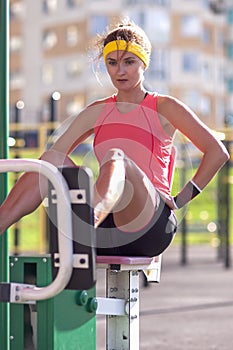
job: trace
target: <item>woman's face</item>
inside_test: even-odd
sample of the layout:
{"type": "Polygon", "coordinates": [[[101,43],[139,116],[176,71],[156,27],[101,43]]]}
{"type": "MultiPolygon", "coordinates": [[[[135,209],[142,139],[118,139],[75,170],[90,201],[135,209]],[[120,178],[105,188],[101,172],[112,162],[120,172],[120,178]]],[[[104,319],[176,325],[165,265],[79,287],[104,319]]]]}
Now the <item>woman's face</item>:
{"type": "Polygon", "coordinates": [[[108,73],[111,79],[114,86],[119,90],[129,90],[134,88],[138,85],[140,85],[143,80],[144,76],[145,66],[141,59],[134,54],[130,52],[118,50],[111,52],[107,55],[106,61],[106,65],[108,73]]]}

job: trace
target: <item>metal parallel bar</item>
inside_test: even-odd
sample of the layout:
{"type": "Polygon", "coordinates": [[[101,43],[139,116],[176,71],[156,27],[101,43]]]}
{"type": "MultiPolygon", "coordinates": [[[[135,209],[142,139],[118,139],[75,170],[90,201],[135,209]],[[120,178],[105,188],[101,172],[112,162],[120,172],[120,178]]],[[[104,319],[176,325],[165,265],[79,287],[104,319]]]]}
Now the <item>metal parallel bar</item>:
{"type": "Polygon", "coordinates": [[[56,278],[51,284],[45,287],[28,289],[23,286],[21,287],[18,283],[17,298],[19,302],[26,301],[48,299],[58,294],[65,288],[69,281],[72,273],[73,265],[72,218],[71,204],[70,199],[68,186],[64,178],[58,169],[48,162],[40,160],[25,159],[3,160],[0,160],[0,172],[7,172],[11,171],[36,172],[42,174],[50,180],[56,190],[57,198],[58,201],[57,206],[58,230],[58,242],[60,257],[60,267],[56,278]]]}

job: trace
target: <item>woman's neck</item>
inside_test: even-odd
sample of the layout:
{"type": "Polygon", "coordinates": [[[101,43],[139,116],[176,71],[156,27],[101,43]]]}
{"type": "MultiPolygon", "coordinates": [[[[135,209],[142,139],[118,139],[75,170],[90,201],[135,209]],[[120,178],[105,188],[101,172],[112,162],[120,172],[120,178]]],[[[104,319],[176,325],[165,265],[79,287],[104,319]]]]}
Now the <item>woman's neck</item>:
{"type": "Polygon", "coordinates": [[[119,112],[123,114],[128,113],[135,109],[138,105],[140,105],[147,95],[147,92],[141,89],[140,94],[132,94],[134,95],[120,94],[118,93],[116,96],[116,107],[119,112]]]}
{"type": "Polygon", "coordinates": [[[142,89],[139,91],[133,91],[128,92],[122,91],[118,92],[116,96],[116,101],[119,102],[124,102],[128,103],[139,104],[143,101],[146,96],[146,90],[142,89]]]}

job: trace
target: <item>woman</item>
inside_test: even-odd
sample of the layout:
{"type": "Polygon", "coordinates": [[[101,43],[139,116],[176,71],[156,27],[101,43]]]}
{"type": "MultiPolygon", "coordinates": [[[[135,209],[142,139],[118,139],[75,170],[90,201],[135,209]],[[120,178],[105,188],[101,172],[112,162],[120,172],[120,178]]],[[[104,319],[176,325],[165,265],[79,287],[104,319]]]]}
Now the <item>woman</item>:
{"type": "MultiPolygon", "coordinates": [[[[105,99],[96,101],[84,109],[51,148],[40,157],[56,166],[64,165],[75,166],[68,156],[77,145],[94,133],[94,150],[100,165],[100,172],[94,188],[94,212],[97,237],[97,254],[142,255],[152,256],[160,254],[169,246],[176,231],[177,224],[174,210],[185,205],[203,190],[223,164],[228,160],[228,153],[222,144],[188,107],[174,97],[147,92],[143,86],[144,73],[150,62],[151,44],[143,30],[132,23],[121,23],[98,39],[99,58],[103,57],[109,75],[117,93],[105,99]],[[169,181],[173,139],[176,129],[184,134],[203,154],[201,162],[193,177],[176,197],[171,197],[169,181]]],[[[39,183],[39,174],[27,173],[21,177],[0,208],[0,232],[2,232],[20,218],[36,209],[46,192],[46,186],[39,183]]]]}

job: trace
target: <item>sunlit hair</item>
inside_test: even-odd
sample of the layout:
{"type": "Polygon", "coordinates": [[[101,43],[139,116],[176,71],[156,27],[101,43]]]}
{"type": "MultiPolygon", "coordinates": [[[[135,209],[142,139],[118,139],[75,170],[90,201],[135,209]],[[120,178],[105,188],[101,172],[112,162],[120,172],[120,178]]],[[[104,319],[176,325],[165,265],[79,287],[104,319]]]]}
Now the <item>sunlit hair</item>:
{"type": "Polygon", "coordinates": [[[98,67],[100,61],[103,56],[103,52],[104,48],[109,42],[117,40],[123,40],[127,43],[133,43],[139,45],[142,49],[148,56],[148,61],[149,63],[151,52],[151,43],[144,31],[137,25],[133,22],[126,18],[119,23],[107,29],[102,35],[98,35],[95,43],[95,47],[97,51],[96,58],[98,67]]]}

